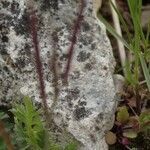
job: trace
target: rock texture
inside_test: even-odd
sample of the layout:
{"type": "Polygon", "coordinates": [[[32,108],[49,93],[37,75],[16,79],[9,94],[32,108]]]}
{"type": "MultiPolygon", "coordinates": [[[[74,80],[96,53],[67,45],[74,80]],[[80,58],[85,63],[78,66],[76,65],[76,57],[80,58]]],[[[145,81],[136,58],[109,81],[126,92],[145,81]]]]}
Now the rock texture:
{"type": "MultiPolygon", "coordinates": [[[[84,18],[82,22],[80,32],[78,35],[77,42],[75,46],[73,58],[69,75],[68,86],[63,86],[62,79],[62,75],[68,59],[68,48],[70,44],[70,38],[72,34],[72,28],[78,12],[80,1],[76,0],[35,0],[34,6],[39,20],[38,25],[38,35],[42,61],[44,70],[44,79],[49,107],[52,105],[54,95],[53,78],[53,71],[51,66],[52,62],[53,51],[57,52],[57,67],[60,91],[54,113],[55,114],[54,119],[57,125],[68,130],[73,136],[83,144],[82,150],[103,150],[107,149],[104,137],[105,131],[110,129],[112,127],[114,114],[116,106],[116,94],[112,76],[114,67],[114,60],[110,43],[106,34],[105,28],[97,18],[93,14],[93,9],[92,0],[86,0],[87,5],[84,10],[84,18]],[[53,41],[54,34],[58,36],[58,41],[53,41]]],[[[22,95],[27,95],[36,101],[40,101],[37,76],[34,63],[35,62],[33,45],[28,27],[29,27],[28,16],[27,0],[1,0],[0,5],[0,62],[0,95],[1,103],[9,103],[22,95]]]]}

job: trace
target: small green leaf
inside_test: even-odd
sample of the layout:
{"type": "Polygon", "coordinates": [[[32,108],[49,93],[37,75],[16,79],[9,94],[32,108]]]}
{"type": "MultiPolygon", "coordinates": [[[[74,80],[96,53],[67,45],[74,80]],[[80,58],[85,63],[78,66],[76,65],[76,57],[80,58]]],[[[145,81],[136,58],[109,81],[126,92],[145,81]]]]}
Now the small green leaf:
{"type": "Polygon", "coordinates": [[[139,57],[140,57],[141,64],[143,71],[146,81],[149,91],[150,91],[150,72],[149,68],[148,68],[145,60],[142,54],[139,53],[139,57]]]}
{"type": "Polygon", "coordinates": [[[122,106],[124,107],[120,107],[117,114],[117,118],[116,118],[118,122],[120,122],[122,124],[128,123],[127,122],[129,119],[129,114],[126,106],[122,106]]]}
{"type": "Polygon", "coordinates": [[[43,146],[43,138],[44,128],[42,120],[41,122],[40,114],[33,104],[30,98],[26,96],[23,100],[23,104],[16,104],[12,111],[14,115],[15,125],[16,138],[18,142],[19,144],[20,142],[20,148],[28,146],[32,148],[32,149],[36,149],[38,150],[42,148],[43,146]]]}
{"type": "Polygon", "coordinates": [[[150,129],[150,111],[144,111],[146,112],[142,112],[139,117],[139,118],[141,129],[145,130],[150,129]]]}
{"type": "Polygon", "coordinates": [[[123,132],[123,136],[129,138],[136,138],[137,136],[137,132],[135,130],[131,129],[132,130],[126,130],[123,132]]]}

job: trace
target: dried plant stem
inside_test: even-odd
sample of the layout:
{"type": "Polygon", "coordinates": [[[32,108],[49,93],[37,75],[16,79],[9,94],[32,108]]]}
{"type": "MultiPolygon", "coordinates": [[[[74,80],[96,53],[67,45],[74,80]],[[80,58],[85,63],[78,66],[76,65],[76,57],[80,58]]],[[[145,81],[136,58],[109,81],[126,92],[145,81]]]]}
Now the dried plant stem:
{"type": "MultiPolygon", "coordinates": [[[[119,52],[121,62],[122,68],[124,68],[123,70],[124,74],[124,76],[126,71],[124,69],[125,69],[126,55],[124,46],[122,42],[118,39],[117,40],[117,41],[119,52]]],[[[116,31],[116,33],[122,37],[122,34],[120,25],[119,18],[116,12],[113,7],[113,6],[110,5],[113,19],[114,25],[114,27],[116,31]]],[[[111,0],[115,7],[116,7],[116,1],[115,0],[111,0]]]]}
{"type": "Polygon", "coordinates": [[[0,138],[1,136],[4,141],[6,145],[8,150],[14,150],[14,147],[11,142],[11,139],[8,133],[6,132],[5,127],[2,121],[0,121],[0,138]]]}
{"type": "Polygon", "coordinates": [[[85,0],[80,0],[81,2],[81,4],[77,19],[75,23],[73,28],[73,32],[71,40],[71,44],[68,49],[68,59],[66,67],[65,66],[64,79],[64,80],[67,85],[68,77],[68,76],[70,69],[71,64],[74,51],[75,43],[76,45],[78,31],[80,30],[82,19],[83,21],[83,12],[85,5],[85,0]]]}
{"type": "Polygon", "coordinates": [[[133,150],[128,146],[126,145],[125,147],[129,150],[133,150]]]}
{"type": "Polygon", "coordinates": [[[136,113],[132,107],[128,104],[128,105],[135,116],[138,117],[137,113],[136,113]]]}
{"type": "Polygon", "coordinates": [[[50,127],[50,120],[51,122],[50,118],[52,118],[48,115],[50,115],[48,108],[46,97],[45,87],[44,78],[43,80],[44,76],[43,69],[41,60],[40,55],[40,51],[38,38],[37,33],[37,25],[38,21],[36,16],[35,11],[31,11],[30,13],[30,17],[29,19],[31,20],[29,20],[31,36],[32,36],[32,40],[34,48],[34,54],[36,69],[38,77],[39,83],[40,95],[42,100],[43,108],[46,119],[47,126],[50,127]]]}

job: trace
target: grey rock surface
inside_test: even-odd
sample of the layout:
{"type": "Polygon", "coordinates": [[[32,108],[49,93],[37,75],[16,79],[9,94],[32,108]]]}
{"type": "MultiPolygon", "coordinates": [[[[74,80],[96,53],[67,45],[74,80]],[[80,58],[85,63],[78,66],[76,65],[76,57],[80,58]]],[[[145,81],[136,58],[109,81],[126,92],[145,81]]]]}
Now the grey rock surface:
{"type": "MultiPolygon", "coordinates": [[[[60,92],[57,103],[54,110],[54,119],[57,125],[63,128],[65,128],[79,141],[83,144],[83,150],[104,150],[108,149],[104,136],[105,132],[112,127],[114,119],[114,114],[116,107],[116,93],[112,76],[115,64],[110,43],[106,34],[105,28],[101,22],[93,15],[93,9],[92,0],[87,0],[87,4],[84,10],[84,19],[81,25],[81,29],[77,39],[77,42],[75,46],[73,58],[69,75],[69,79],[68,86],[63,86],[62,79],[62,74],[66,65],[68,48],[70,44],[70,38],[72,34],[72,28],[74,21],[77,17],[77,13],[79,5],[79,0],[50,0],[52,1],[35,0],[34,7],[36,8],[39,21],[38,28],[38,35],[41,52],[41,57],[44,70],[44,78],[48,103],[50,108],[53,102],[54,93],[53,80],[53,75],[51,67],[53,51],[54,50],[53,43],[53,35],[57,34],[58,38],[56,51],[57,55],[57,64],[59,80],[59,86],[60,92]]],[[[28,95],[34,100],[40,102],[40,99],[38,86],[38,80],[34,63],[35,62],[33,45],[28,28],[29,23],[27,11],[28,11],[26,0],[1,0],[0,3],[0,56],[0,97],[1,103],[9,103],[22,95],[28,95]]]]}

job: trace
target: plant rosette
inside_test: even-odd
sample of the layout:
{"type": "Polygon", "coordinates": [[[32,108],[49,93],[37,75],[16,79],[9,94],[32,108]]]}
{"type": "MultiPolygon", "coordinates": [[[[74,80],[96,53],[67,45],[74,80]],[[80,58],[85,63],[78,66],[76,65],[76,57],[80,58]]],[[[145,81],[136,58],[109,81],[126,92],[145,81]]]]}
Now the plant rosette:
{"type": "Polygon", "coordinates": [[[150,111],[148,110],[147,110],[143,112],[141,112],[141,113],[138,117],[137,115],[133,116],[130,116],[129,111],[128,113],[128,108],[125,106],[121,106],[123,107],[118,107],[118,110],[116,116],[116,120],[115,124],[120,128],[121,128],[122,135],[123,137],[132,138],[136,138],[139,132],[144,132],[142,131],[149,130],[150,128],[150,111]]]}

